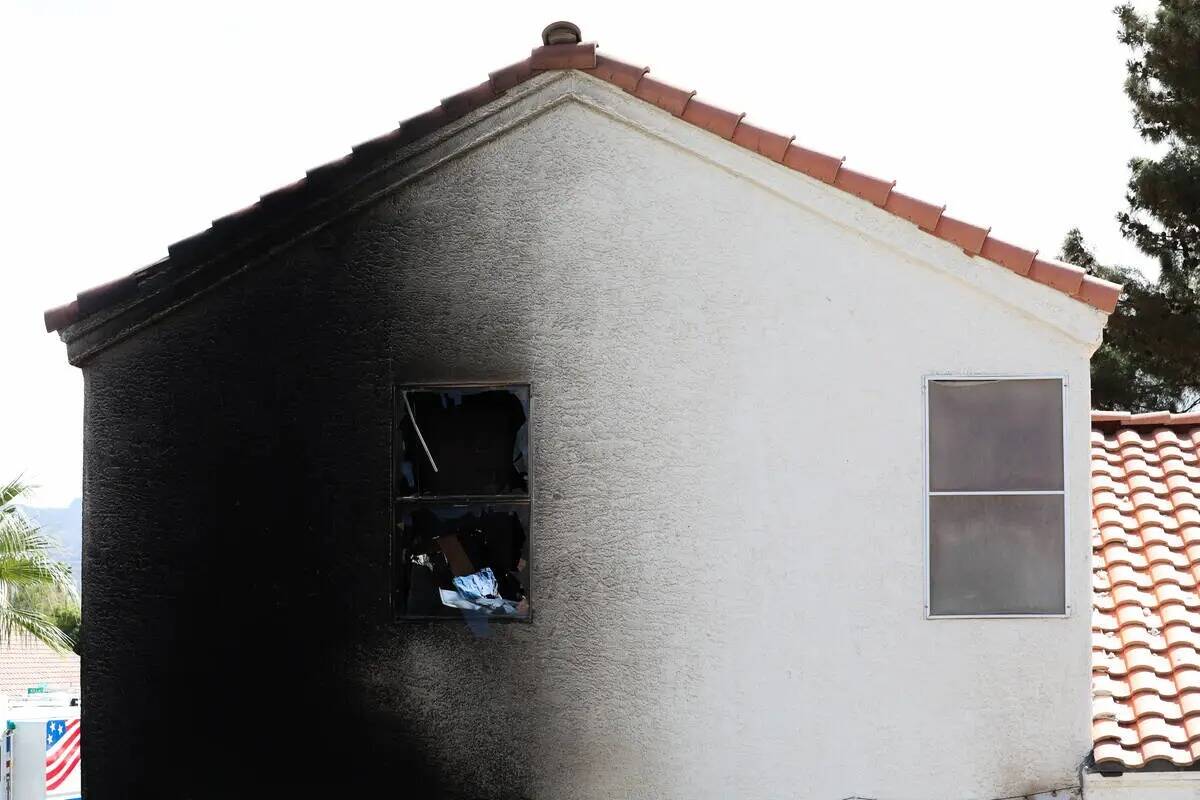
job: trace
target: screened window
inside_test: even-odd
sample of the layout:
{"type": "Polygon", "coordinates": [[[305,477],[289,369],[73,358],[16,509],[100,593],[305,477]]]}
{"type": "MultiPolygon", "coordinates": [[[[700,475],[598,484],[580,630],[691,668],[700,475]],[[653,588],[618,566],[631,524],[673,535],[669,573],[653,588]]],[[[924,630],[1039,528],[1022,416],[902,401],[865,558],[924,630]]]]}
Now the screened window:
{"type": "Polygon", "coordinates": [[[927,381],[927,479],[928,615],[937,616],[1061,615],[1066,613],[1066,533],[1064,451],[1064,382],[1057,378],[982,379],[938,378],[927,381]]]}
{"type": "Polygon", "coordinates": [[[395,486],[396,520],[393,559],[396,568],[394,605],[399,616],[408,619],[500,618],[526,619],[530,612],[529,579],[530,543],[529,388],[523,385],[489,386],[448,386],[397,387],[395,403],[395,486]]]}

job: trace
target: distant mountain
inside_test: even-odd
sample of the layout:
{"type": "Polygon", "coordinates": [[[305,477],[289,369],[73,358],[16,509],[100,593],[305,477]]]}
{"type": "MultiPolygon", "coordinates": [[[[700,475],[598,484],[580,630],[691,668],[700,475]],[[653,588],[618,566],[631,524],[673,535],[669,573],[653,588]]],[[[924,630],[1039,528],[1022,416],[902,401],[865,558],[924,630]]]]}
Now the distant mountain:
{"type": "Polygon", "coordinates": [[[59,508],[23,506],[22,510],[47,533],[59,542],[60,548],[58,557],[70,565],[77,587],[80,582],[82,554],[82,504],[80,498],[76,498],[68,506],[59,508]]]}

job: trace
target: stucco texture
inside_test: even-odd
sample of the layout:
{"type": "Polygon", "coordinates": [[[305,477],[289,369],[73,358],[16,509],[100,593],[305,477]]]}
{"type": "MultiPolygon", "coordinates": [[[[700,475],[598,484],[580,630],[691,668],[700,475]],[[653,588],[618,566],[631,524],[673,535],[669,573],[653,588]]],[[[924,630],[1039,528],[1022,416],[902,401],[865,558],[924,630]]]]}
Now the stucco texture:
{"type": "Polygon", "coordinates": [[[571,798],[994,798],[1074,785],[1089,745],[1088,357],[1103,318],[1054,292],[977,260],[867,205],[731,146],[581,76],[536,82],[519,101],[475,117],[434,149],[411,156],[412,174],[392,191],[96,356],[86,364],[84,758],[89,799],[142,796],[215,797],[288,787],[299,793],[370,786],[416,797],[571,798]],[[923,610],[923,375],[958,372],[1068,377],[1071,616],[1036,620],[925,620],[923,610]],[[462,625],[392,622],[390,607],[392,385],[405,381],[528,380],[534,403],[533,622],[492,626],[483,638],[462,625]]]}

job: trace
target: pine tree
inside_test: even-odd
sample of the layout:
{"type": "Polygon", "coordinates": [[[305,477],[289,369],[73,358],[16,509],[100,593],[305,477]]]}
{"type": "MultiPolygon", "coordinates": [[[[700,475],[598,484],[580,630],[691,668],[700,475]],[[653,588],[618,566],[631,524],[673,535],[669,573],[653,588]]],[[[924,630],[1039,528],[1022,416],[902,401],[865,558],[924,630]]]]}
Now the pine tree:
{"type": "Polygon", "coordinates": [[[1159,264],[1159,277],[1151,283],[1134,270],[1100,266],[1075,229],[1068,234],[1061,257],[1126,286],[1119,307],[1109,320],[1104,343],[1092,360],[1093,406],[1129,410],[1187,410],[1200,403],[1200,0],[1161,0],[1152,20],[1138,14],[1129,3],[1115,9],[1121,23],[1120,41],[1132,48],[1124,91],[1133,104],[1135,129],[1148,141],[1166,148],[1159,158],[1135,158],[1130,161],[1131,176],[1127,195],[1128,209],[1117,216],[1123,234],[1159,264]]]}

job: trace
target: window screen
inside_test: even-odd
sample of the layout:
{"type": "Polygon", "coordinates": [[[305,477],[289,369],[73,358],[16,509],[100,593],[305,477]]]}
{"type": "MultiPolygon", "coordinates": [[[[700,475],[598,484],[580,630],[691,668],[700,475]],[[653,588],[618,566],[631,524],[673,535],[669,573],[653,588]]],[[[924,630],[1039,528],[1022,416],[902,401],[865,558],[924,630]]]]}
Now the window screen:
{"type": "Polygon", "coordinates": [[[398,615],[406,619],[528,618],[530,610],[529,582],[530,554],[529,391],[527,386],[438,386],[396,388],[396,458],[395,605],[398,615]]]}
{"type": "Polygon", "coordinates": [[[928,566],[929,616],[1058,615],[1066,613],[1065,512],[1063,433],[1063,381],[1055,379],[933,379],[928,382],[928,566]]]}

